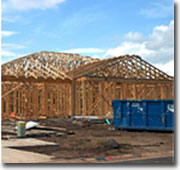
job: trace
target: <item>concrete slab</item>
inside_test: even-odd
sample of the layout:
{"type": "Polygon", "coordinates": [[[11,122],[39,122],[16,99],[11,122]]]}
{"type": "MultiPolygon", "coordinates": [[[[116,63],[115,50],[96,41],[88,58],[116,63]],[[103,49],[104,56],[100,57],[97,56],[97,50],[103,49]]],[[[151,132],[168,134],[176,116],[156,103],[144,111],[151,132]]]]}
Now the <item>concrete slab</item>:
{"type": "Polygon", "coordinates": [[[56,145],[56,143],[52,142],[43,141],[38,139],[30,138],[19,138],[17,139],[12,139],[6,140],[2,140],[1,145],[2,143],[2,147],[6,147],[19,146],[31,146],[46,145],[56,145]]]}
{"type": "Polygon", "coordinates": [[[16,139],[2,140],[2,162],[5,163],[36,163],[49,161],[51,160],[51,156],[46,155],[37,153],[30,152],[14,149],[9,148],[7,147],[18,146],[28,146],[51,145],[55,145],[57,144],[52,142],[42,141],[37,139],[29,138],[23,138],[25,139],[18,138],[20,139],[16,139]]]}
{"type": "Polygon", "coordinates": [[[51,156],[49,156],[37,153],[22,151],[14,149],[6,148],[2,147],[2,163],[36,163],[49,161],[51,160],[51,156]]]}

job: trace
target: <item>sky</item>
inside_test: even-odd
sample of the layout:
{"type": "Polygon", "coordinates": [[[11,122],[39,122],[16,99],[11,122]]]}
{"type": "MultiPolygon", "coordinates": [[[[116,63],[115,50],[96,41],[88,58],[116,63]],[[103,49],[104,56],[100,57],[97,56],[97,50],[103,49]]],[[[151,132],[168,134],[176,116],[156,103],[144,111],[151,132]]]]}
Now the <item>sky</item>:
{"type": "Polygon", "coordinates": [[[4,63],[31,53],[43,51],[49,51],[75,53],[96,58],[105,59],[110,57],[128,54],[130,55],[135,54],[140,56],[145,60],[172,76],[174,75],[174,0],[88,0],[6,0],[2,0],[1,5],[2,10],[1,17],[1,62],[4,63]]]}

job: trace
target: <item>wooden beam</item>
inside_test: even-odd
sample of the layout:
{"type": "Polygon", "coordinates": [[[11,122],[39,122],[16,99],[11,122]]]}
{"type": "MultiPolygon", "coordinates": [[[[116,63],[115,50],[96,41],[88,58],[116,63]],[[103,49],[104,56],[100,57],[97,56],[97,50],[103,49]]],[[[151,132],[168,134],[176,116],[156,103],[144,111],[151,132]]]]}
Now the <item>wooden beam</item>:
{"type": "Polygon", "coordinates": [[[100,104],[100,111],[101,113],[99,114],[103,115],[104,113],[104,104],[103,93],[103,89],[104,85],[103,82],[99,82],[99,90],[100,104]]]}
{"type": "Polygon", "coordinates": [[[43,102],[43,114],[46,115],[47,115],[48,111],[48,104],[47,99],[48,101],[48,97],[47,94],[48,96],[47,91],[47,86],[45,82],[43,85],[43,97],[42,95],[43,99],[42,98],[43,102]]]}
{"type": "Polygon", "coordinates": [[[6,100],[6,113],[9,114],[10,114],[10,104],[9,95],[7,95],[6,98],[5,102],[6,100]]]}
{"type": "Polygon", "coordinates": [[[20,84],[13,88],[9,91],[2,95],[1,98],[3,98],[10,94],[12,92],[23,86],[25,84],[21,84],[20,82],[20,84]]]}
{"type": "Polygon", "coordinates": [[[71,111],[71,115],[75,115],[76,109],[76,103],[75,105],[76,99],[76,81],[74,80],[72,81],[71,90],[71,103],[72,107],[71,111]]]}
{"type": "Polygon", "coordinates": [[[2,76],[2,82],[8,81],[15,82],[28,82],[43,83],[71,83],[72,81],[68,79],[63,80],[59,78],[55,79],[55,80],[51,78],[44,79],[43,77],[38,77],[36,80],[34,77],[30,77],[26,78],[24,76],[20,76],[17,78],[13,76],[2,76]]]}
{"type": "Polygon", "coordinates": [[[137,87],[135,82],[133,85],[133,93],[134,91],[133,96],[134,94],[133,99],[137,99],[137,88],[136,90],[137,87]]]}
{"type": "Polygon", "coordinates": [[[85,81],[83,81],[82,84],[82,100],[83,110],[82,108],[83,112],[83,116],[87,115],[86,114],[86,92],[85,81]]]}
{"type": "Polygon", "coordinates": [[[82,79],[80,78],[76,80],[79,81],[85,80],[90,81],[98,81],[96,82],[103,81],[109,81],[120,82],[124,83],[122,82],[132,83],[136,82],[137,83],[166,83],[164,84],[168,83],[172,83],[175,81],[171,80],[163,80],[147,79],[140,79],[130,78],[124,79],[126,78],[109,77],[110,78],[104,77],[83,77],[82,79]]]}

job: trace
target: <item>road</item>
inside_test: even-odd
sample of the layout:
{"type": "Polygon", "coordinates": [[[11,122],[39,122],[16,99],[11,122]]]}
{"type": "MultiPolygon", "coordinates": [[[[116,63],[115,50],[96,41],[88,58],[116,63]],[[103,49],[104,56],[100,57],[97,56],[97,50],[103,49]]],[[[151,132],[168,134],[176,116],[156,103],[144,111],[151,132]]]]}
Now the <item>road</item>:
{"type": "Polygon", "coordinates": [[[135,164],[174,164],[174,157],[167,157],[163,158],[157,158],[149,159],[139,160],[127,161],[121,162],[117,162],[115,163],[126,164],[132,164],[130,163],[135,164]]]}

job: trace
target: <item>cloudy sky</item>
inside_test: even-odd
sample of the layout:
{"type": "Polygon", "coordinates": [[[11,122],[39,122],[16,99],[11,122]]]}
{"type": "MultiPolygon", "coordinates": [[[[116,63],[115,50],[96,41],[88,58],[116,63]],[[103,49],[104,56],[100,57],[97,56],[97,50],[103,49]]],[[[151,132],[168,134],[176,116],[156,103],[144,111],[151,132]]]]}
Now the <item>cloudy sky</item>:
{"type": "Polygon", "coordinates": [[[89,0],[91,1],[85,0],[2,0],[1,33],[2,40],[1,55],[2,55],[1,62],[3,63],[27,54],[39,51],[50,51],[63,52],[78,53],[82,55],[86,55],[101,59],[127,54],[134,54],[139,55],[146,60],[170,75],[174,75],[174,4],[173,0],[89,0]]]}

